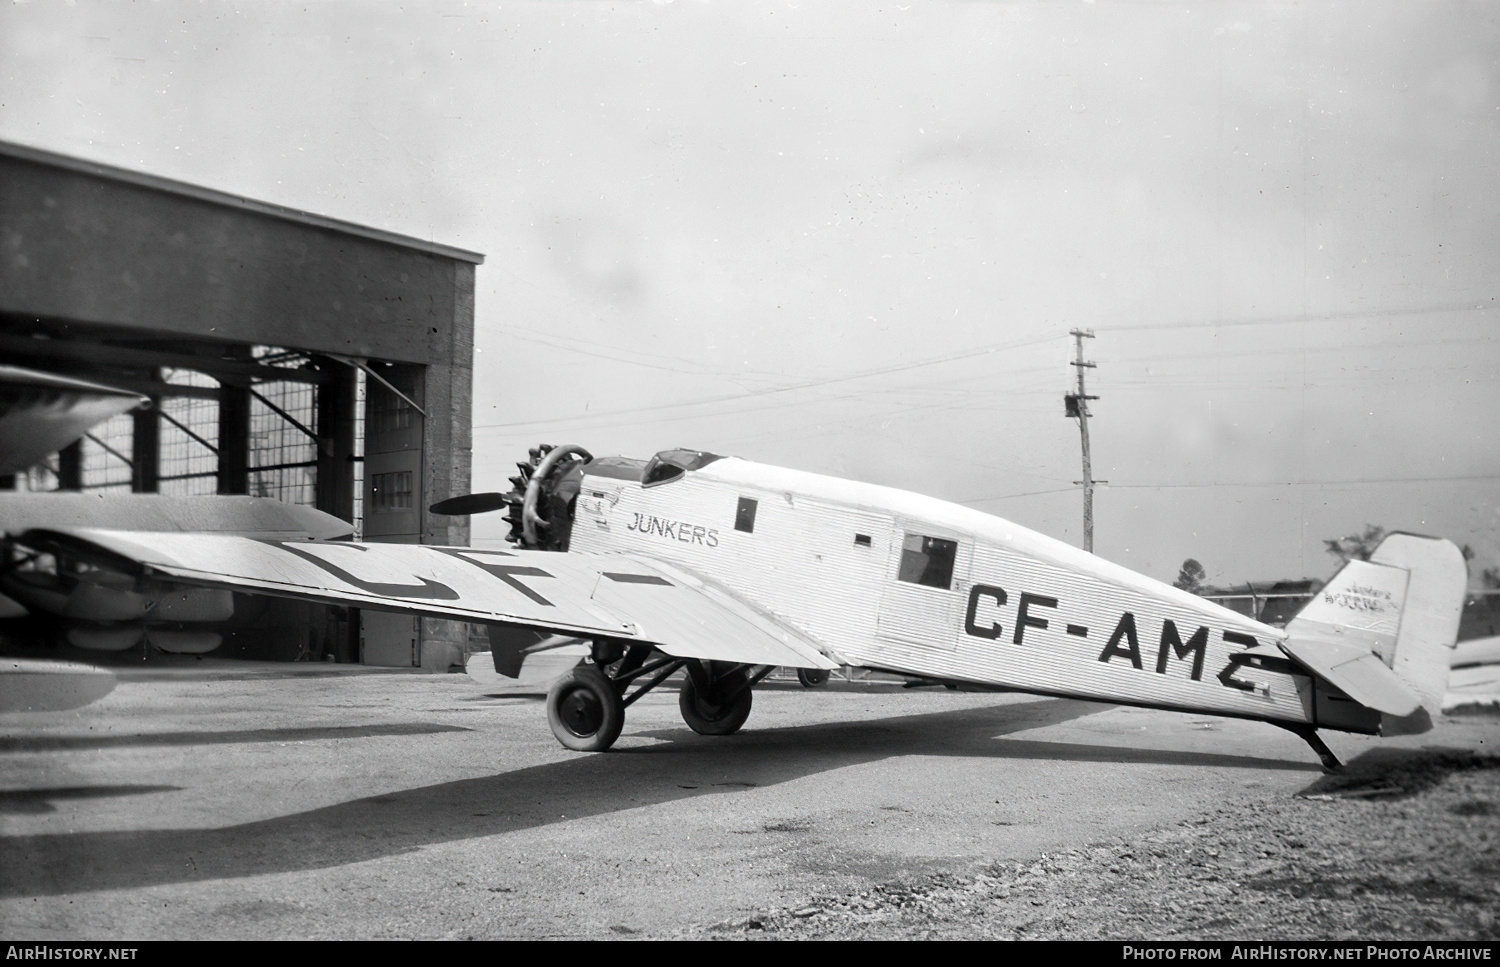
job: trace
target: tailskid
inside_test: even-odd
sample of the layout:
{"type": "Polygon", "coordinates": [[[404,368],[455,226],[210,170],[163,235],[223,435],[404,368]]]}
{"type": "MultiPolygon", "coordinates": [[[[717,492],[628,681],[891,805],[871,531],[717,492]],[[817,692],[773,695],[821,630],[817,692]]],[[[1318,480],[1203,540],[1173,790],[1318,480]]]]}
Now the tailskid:
{"type": "Polygon", "coordinates": [[[1333,772],[1341,768],[1343,764],[1319,736],[1316,727],[1310,724],[1268,720],[1272,724],[1291,732],[1306,741],[1318,756],[1322,765],[1326,771],[1333,772]]]}

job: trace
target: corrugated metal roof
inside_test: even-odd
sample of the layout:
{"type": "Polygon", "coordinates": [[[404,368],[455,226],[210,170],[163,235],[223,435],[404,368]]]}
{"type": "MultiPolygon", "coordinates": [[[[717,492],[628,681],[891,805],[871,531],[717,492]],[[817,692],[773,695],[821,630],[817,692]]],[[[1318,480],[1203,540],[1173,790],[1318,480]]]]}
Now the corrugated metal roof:
{"type": "Polygon", "coordinates": [[[0,157],[9,157],[39,165],[50,166],[241,210],[424,252],[459,261],[482,265],[485,255],[458,248],[232,194],[159,176],[82,159],[0,139],[0,157]]]}

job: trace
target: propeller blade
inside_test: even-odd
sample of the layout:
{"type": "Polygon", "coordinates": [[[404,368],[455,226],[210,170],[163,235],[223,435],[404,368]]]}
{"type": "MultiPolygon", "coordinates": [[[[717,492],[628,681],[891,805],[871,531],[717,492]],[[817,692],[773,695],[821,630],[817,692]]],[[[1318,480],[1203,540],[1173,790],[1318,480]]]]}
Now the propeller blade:
{"type": "Polygon", "coordinates": [[[507,504],[507,495],[495,492],[487,492],[452,497],[431,505],[429,509],[431,513],[456,516],[477,514],[504,508],[507,504]]]}

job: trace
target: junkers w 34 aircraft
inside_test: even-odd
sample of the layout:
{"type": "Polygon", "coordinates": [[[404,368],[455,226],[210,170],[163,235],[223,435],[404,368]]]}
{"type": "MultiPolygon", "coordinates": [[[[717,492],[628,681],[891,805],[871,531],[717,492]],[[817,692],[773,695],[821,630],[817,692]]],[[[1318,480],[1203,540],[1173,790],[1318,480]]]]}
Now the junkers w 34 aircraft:
{"type": "Polygon", "coordinates": [[[434,513],[467,514],[508,509],[515,548],[509,550],[86,529],[29,530],[18,541],[37,551],[82,559],[142,581],[192,584],[489,624],[496,669],[514,676],[528,652],[587,641],[592,656],[553,684],[546,703],[551,730],[568,749],[603,752],[618,739],[629,706],[681,668],[680,710],[691,729],[710,736],[734,733],[748,720],[754,687],[776,666],[816,669],[856,666],[953,683],[1267,721],[1304,737],[1329,769],[1339,764],[1316,730],[1393,734],[1426,731],[1443,698],[1466,582],[1463,556],[1449,541],[1404,534],[1388,537],[1368,561],[1349,562],[1283,631],[996,517],[913,493],[687,450],[666,450],[647,460],[592,456],[577,445],[534,450],[510,493],[470,494],[433,505],[434,513]]]}

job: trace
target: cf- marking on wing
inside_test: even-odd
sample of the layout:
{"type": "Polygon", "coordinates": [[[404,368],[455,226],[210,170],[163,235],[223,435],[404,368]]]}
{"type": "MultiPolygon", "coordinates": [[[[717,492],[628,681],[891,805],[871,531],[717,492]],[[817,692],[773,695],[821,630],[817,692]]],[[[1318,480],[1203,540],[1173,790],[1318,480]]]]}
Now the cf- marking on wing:
{"type": "Polygon", "coordinates": [[[398,544],[261,540],[233,535],[69,529],[25,532],[20,540],[29,546],[61,550],[167,580],[383,610],[424,614],[481,622],[507,622],[564,631],[635,637],[631,621],[589,600],[597,571],[564,555],[398,544]]]}
{"type": "Polygon", "coordinates": [[[470,621],[513,624],[586,636],[603,635],[652,643],[673,656],[800,667],[837,668],[809,638],[702,579],[651,560],[615,555],[586,555],[401,544],[259,540],[232,535],[71,529],[27,531],[20,540],[29,546],[91,558],[109,566],[179,582],[383,610],[432,615],[470,621]]]}

